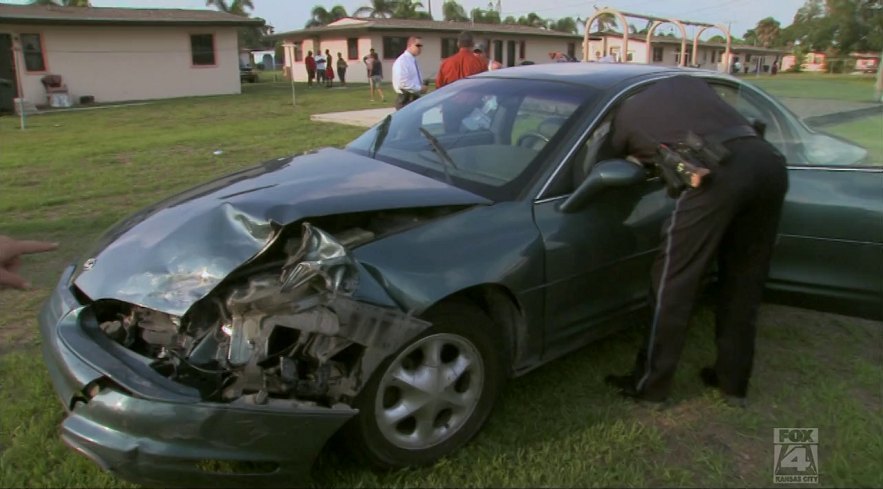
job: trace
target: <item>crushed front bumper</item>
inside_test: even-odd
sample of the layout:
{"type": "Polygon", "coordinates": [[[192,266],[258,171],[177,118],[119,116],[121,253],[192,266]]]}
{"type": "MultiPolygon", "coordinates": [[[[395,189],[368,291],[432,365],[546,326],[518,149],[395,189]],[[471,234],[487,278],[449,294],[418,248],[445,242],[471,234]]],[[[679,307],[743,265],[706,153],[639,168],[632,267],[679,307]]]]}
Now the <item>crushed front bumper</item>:
{"type": "Polygon", "coordinates": [[[39,316],[44,358],[56,391],[68,413],[62,424],[62,440],[106,469],[125,479],[144,485],[192,487],[199,486],[289,486],[306,484],[313,461],[332,434],[358,412],[345,406],[330,408],[309,406],[290,401],[273,400],[264,406],[237,402],[226,404],[203,402],[195,391],[162,377],[148,366],[149,361],[102,336],[88,308],[79,304],[69,289],[74,268],[69,267],[39,316]]]}

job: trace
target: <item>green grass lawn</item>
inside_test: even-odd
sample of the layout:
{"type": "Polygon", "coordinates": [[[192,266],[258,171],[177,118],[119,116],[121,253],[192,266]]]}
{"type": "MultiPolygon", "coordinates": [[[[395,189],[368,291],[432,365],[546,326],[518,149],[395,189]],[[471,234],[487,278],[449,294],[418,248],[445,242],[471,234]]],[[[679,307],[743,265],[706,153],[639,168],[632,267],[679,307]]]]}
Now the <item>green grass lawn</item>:
{"type": "Polygon", "coordinates": [[[830,99],[858,102],[873,102],[875,91],[874,86],[875,78],[871,75],[835,75],[808,73],[783,73],[775,76],[763,75],[759,76],[749,75],[739,76],[744,80],[757,85],[773,95],[780,97],[788,97],[830,99]]]}
{"type": "MultiPolygon", "coordinates": [[[[713,359],[713,316],[703,307],[695,316],[673,394],[680,402],[666,411],[656,411],[621,400],[602,384],[604,374],[628,369],[641,338],[636,329],[606,339],[507,384],[499,404],[485,429],[464,449],[430,467],[381,473],[359,465],[331,450],[321,456],[314,473],[315,485],[325,487],[436,486],[451,487],[618,486],[771,487],[774,427],[819,427],[821,486],[883,486],[883,415],[883,327],[880,323],[777,306],[762,307],[750,408],[743,410],[727,407],[716,393],[702,389],[695,373],[713,359]]],[[[244,95],[173,100],[126,107],[31,116],[27,131],[18,131],[18,118],[0,116],[0,233],[61,242],[59,251],[25,258],[24,273],[34,282],[33,290],[0,293],[0,487],[129,487],[62,444],[57,434],[64,412],[51,387],[40,353],[35,316],[65,264],[78,258],[105,227],[139,208],[205,180],[266,160],[323,146],[343,146],[363,129],[310,122],[311,113],[381,107],[369,101],[367,85],[330,90],[297,86],[297,105],[292,107],[290,85],[264,82],[246,86],[244,95]]],[[[880,139],[880,120],[850,122],[830,129],[858,141],[880,139]]]]}
{"type": "Polygon", "coordinates": [[[869,152],[868,161],[877,166],[883,166],[883,117],[877,115],[858,120],[835,125],[825,128],[826,131],[838,136],[846,138],[865,147],[869,152]]]}

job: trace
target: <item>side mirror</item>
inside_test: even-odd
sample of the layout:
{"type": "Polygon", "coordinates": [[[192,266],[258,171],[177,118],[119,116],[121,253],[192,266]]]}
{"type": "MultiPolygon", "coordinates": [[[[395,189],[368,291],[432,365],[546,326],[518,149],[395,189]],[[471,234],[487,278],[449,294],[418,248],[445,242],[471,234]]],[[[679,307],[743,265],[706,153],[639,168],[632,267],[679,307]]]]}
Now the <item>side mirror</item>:
{"type": "Polygon", "coordinates": [[[577,212],[595,195],[607,188],[633,185],[646,180],[646,172],[642,166],[624,159],[611,159],[598,162],[592,169],[588,176],[576,190],[560,205],[559,210],[565,213],[577,212]]]}

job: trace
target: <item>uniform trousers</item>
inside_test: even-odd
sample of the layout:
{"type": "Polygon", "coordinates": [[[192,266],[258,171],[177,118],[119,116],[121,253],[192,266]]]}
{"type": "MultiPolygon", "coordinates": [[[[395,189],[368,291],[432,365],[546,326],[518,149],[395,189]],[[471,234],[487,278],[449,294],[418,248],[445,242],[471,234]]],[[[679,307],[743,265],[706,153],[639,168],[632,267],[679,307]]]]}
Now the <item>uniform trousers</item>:
{"type": "Polygon", "coordinates": [[[745,397],[752,369],[756,331],[755,321],[769,267],[788,179],[784,158],[768,142],[756,137],[729,140],[724,145],[731,153],[699,188],[686,190],[677,199],[674,211],[662,227],[662,244],[652,270],[652,319],[645,343],[638,353],[634,375],[636,391],[643,399],[661,401],[668,397],[677,365],[684,345],[689,321],[699,290],[712,264],[717,261],[718,295],[716,299],[716,335],[717,357],[714,367],[721,391],[728,395],[745,397]]]}

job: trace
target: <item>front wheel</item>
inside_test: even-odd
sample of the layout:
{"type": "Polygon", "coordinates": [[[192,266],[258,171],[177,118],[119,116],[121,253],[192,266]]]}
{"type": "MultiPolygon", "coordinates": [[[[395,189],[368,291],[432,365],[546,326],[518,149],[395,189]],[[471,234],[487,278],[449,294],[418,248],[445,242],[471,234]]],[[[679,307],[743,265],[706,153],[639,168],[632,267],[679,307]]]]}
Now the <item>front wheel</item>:
{"type": "Polygon", "coordinates": [[[411,341],[381,364],[356,400],[355,406],[361,411],[351,424],[348,437],[358,455],[379,467],[390,468],[429,464],[461,447],[478,432],[490,413],[505,377],[500,337],[491,319],[481,310],[470,303],[457,303],[446,306],[426,316],[433,326],[411,341]]]}

